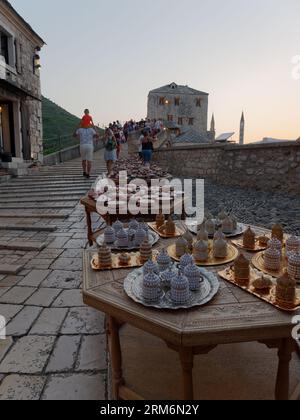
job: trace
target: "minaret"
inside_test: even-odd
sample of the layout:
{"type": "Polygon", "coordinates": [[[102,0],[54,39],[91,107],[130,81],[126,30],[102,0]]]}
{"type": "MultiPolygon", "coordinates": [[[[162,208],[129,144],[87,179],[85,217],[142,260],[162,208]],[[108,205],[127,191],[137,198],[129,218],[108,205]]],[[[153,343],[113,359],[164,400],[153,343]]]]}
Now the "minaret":
{"type": "Polygon", "coordinates": [[[240,139],[239,143],[240,145],[244,145],[244,141],[245,127],[245,122],[244,111],[242,114],[240,125],[240,139]]]}
{"type": "Polygon", "coordinates": [[[211,141],[213,141],[214,142],[216,137],[215,124],[215,120],[214,115],[213,113],[211,122],[210,135],[211,141]]]}

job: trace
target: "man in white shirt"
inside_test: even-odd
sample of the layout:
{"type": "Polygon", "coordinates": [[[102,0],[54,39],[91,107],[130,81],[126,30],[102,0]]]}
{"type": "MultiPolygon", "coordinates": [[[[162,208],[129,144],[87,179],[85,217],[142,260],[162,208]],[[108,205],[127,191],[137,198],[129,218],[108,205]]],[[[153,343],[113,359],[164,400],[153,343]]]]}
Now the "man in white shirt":
{"type": "Polygon", "coordinates": [[[74,135],[75,138],[79,138],[80,142],[80,150],[82,161],[83,172],[83,176],[89,179],[92,168],[93,157],[94,149],[94,139],[99,138],[97,133],[94,128],[78,128],[74,135]]]}

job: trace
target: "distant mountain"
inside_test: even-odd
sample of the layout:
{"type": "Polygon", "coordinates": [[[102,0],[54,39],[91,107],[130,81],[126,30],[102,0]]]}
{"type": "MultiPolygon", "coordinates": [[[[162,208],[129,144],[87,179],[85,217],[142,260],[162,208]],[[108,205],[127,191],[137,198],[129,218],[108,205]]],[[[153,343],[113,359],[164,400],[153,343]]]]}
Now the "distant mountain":
{"type": "Polygon", "coordinates": [[[43,97],[42,100],[43,129],[44,140],[45,139],[53,138],[59,135],[63,136],[72,134],[80,122],[79,118],[73,115],[47,98],[43,97]]]}

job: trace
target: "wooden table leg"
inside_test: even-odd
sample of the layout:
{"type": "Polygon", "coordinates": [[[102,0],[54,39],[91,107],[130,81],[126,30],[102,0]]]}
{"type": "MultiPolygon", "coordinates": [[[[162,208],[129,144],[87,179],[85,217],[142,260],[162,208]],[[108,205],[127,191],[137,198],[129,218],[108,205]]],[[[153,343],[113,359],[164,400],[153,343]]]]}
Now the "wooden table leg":
{"type": "Polygon", "coordinates": [[[122,356],[119,333],[121,326],[114,318],[108,316],[108,339],[111,359],[112,375],[113,398],[116,400],[120,400],[119,392],[120,386],[124,385],[125,382],[123,378],[122,363],[122,356]]]}
{"type": "Polygon", "coordinates": [[[93,237],[92,222],[91,216],[91,212],[86,208],[86,218],[87,222],[88,236],[89,245],[92,246],[93,246],[93,242],[94,244],[92,237],[93,237]]]}
{"type": "Polygon", "coordinates": [[[292,354],[294,349],[294,344],[290,338],[286,338],[281,340],[281,342],[278,353],[279,361],[278,371],[276,385],[276,392],[275,394],[276,400],[284,401],[289,399],[289,386],[290,376],[289,372],[290,368],[290,362],[292,358],[292,354]]]}
{"type": "Polygon", "coordinates": [[[193,349],[183,348],[179,351],[182,369],[183,396],[183,400],[189,400],[193,401],[194,399],[193,373],[194,359],[193,349]]]}

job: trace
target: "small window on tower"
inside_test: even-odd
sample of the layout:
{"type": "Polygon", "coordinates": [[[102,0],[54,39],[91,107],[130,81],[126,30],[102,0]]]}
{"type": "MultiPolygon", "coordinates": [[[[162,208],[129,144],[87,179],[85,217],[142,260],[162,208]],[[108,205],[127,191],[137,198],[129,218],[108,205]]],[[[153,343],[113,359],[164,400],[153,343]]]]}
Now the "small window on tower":
{"type": "Polygon", "coordinates": [[[171,122],[173,121],[173,115],[168,115],[168,121],[171,122]]]}
{"type": "Polygon", "coordinates": [[[175,106],[179,106],[180,104],[180,98],[175,98],[175,106]]]}
{"type": "Polygon", "coordinates": [[[180,117],[178,119],[178,125],[183,125],[183,119],[184,118],[180,117]]]}
{"type": "Polygon", "coordinates": [[[192,126],[194,125],[194,118],[189,118],[189,125],[192,126]]]}
{"type": "Polygon", "coordinates": [[[196,101],[196,106],[198,107],[202,107],[202,99],[200,98],[199,97],[196,101]]]}

